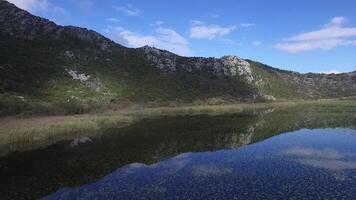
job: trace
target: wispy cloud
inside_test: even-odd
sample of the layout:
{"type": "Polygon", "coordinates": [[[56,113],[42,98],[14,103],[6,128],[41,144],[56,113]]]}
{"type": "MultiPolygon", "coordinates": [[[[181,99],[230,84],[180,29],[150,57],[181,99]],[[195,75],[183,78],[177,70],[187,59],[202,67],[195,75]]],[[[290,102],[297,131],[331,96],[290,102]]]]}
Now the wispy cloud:
{"type": "Polygon", "coordinates": [[[216,19],[220,18],[220,15],[218,14],[212,14],[210,17],[214,19],[216,19]]]}
{"type": "Polygon", "coordinates": [[[260,41],[253,41],[252,45],[255,46],[259,46],[263,43],[260,41]]]}
{"type": "Polygon", "coordinates": [[[356,163],[354,159],[356,155],[354,153],[346,152],[342,152],[332,148],[319,149],[315,148],[301,147],[292,147],[281,152],[280,155],[287,156],[292,160],[301,164],[313,167],[326,169],[331,170],[340,171],[345,170],[356,169],[356,163]]]}
{"type": "Polygon", "coordinates": [[[297,53],[301,52],[314,50],[318,49],[325,50],[330,50],[335,48],[339,46],[345,46],[356,45],[356,27],[344,27],[345,21],[346,23],[346,18],[342,17],[334,17],[330,22],[323,26],[323,28],[319,30],[302,33],[297,35],[290,38],[285,39],[285,42],[280,43],[274,46],[277,48],[291,53],[297,53]]]}
{"type": "Polygon", "coordinates": [[[61,14],[64,15],[68,15],[68,12],[63,8],[55,5],[51,3],[47,0],[8,0],[9,2],[14,4],[18,7],[22,9],[26,10],[30,12],[37,12],[55,15],[61,14]]]}
{"type": "Polygon", "coordinates": [[[190,32],[190,36],[191,38],[200,39],[206,39],[211,40],[221,36],[227,35],[229,34],[237,28],[236,26],[228,26],[224,27],[219,25],[214,24],[208,25],[206,24],[202,21],[197,20],[193,20],[192,22],[191,20],[191,26],[189,32],[190,32]]]}
{"type": "Polygon", "coordinates": [[[247,28],[255,26],[257,24],[251,23],[241,23],[239,26],[243,28],[247,28]]]}
{"type": "Polygon", "coordinates": [[[108,33],[113,40],[121,44],[126,45],[130,47],[141,47],[146,45],[153,46],[157,48],[168,50],[180,55],[188,56],[193,55],[192,51],[189,47],[189,42],[182,36],[173,29],[165,28],[161,26],[156,26],[153,31],[154,34],[146,35],[131,31],[122,27],[110,27],[107,29],[108,33]]]}
{"type": "Polygon", "coordinates": [[[230,175],[233,173],[233,169],[230,167],[224,167],[218,166],[211,164],[202,164],[198,165],[194,165],[192,168],[192,172],[195,176],[212,177],[216,177],[230,175]]]}
{"type": "Polygon", "coordinates": [[[113,23],[119,22],[119,19],[114,17],[112,18],[110,18],[104,19],[109,22],[115,22],[113,23]]]}
{"type": "Polygon", "coordinates": [[[331,19],[329,23],[324,26],[326,27],[337,27],[341,26],[347,22],[347,19],[344,17],[333,17],[335,18],[331,19]]]}
{"type": "Polygon", "coordinates": [[[157,21],[149,25],[152,27],[159,27],[163,25],[164,23],[164,21],[158,20],[157,21]]]}
{"type": "Polygon", "coordinates": [[[340,159],[346,157],[346,155],[340,152],[335,149],[330,148],[320,149],[312,148],[297,146],[284,150],[286,151],[281,152],[281,154],[290,156],[309,157],[315,158],[330,159],[340,159]]]}
{"type": "Polygon", "coordinates": [[[39,10],[43,11],[48,10],[49,6],[49,4],[47,0],[8,0],[8,2],[12,3],[19,7],[30,12],[33,12],[39,10]]]}
{"type": "Polygon", "coordinates": [[[205,22],[200,20],[191,20],[190,23],[191,26],[203,25],[205,22]]]}
{"type": "Polygon", "coordinates": [[[70,15],[68,11],[61,7],[56,5],[51,2],[47,0],[8,0],[9,2],[14,4],[18,7],[32,13],[41,14],[48,18],[55,19],[56,22],[60,22],[64,19],[67,19],[70,15]]]}
{"type": "Polygon", "coordinates": [[[116,10],[129,16],[140,16],[142,14],[142,10],[138,9],[133,7],[133,5],[129,4],[125,6],[114,6],[113,8],[116,10]]]}
{"type": "Polygon", "coordinates": [[[324,71],[319,73],[326,74],[338,74],[343,73],[343,72],[336,70],[330,70],[328,71],[324,71]]]}

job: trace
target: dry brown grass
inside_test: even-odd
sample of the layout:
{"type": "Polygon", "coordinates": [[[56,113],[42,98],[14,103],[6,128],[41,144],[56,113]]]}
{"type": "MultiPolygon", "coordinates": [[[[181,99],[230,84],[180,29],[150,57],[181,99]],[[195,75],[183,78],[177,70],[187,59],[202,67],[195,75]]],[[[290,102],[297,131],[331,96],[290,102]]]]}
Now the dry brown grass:
{"type": "Polygon", "coordinates": [[[26,118],[12,117],[0,118],[0,156],[10,149],[10,151],[17,148],[23,144],[24,148],[30,148],[46,146],[62,140],[68,140],[80,137],[89,136],[87,137],[97,136],[103,133],[102,129],[126,126],[140,119],[145,118],[157,117],[167,115],[188,115],[205,114],[216,115],[228,113],[239,113],[256,109],[287,107],[294,106],[302,104],[306,106],[311,105],[336,106],[341,105],[356,105],[356,102],[351,100],[344,101],[332,100],[321,100],[316,101],[293,101],[266,103],[244,104],[218,105],[205,105],[191,106],[169,107],[147,108],[142,108],[138,107],[116,111],[109,111],[98,114],[90,114],[66,116],[41,116],[26,118]]]}

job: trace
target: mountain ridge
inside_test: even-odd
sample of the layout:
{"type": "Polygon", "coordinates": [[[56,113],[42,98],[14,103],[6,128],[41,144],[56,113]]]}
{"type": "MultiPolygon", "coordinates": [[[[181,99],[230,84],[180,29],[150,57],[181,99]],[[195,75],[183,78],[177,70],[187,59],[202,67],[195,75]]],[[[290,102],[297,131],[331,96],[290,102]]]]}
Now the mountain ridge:
{"type": "MultiPolygon", "coordinates": [[[[17,12],[15,20],[9,20],[9,18],[0,18],[1,22],[8,20],[11,24],[12,23],[22,17],[26,18],[27,17],[35,18],[35,20],[26,20],[22,20],[21,24],[25,25],[23,22],[26,21],[26,24],[32,27],[36,27],[37,23],[33,21],[36,21],[42,23],[44,28],[37,31],[32,31],[21,34],[16,36],[16,32],[14,36],[23,39],[39,39],[45,35],[37,34],[38,33],[53,34],[56,38],[60,37],[61,32],[67,32],[81,39],[91,42],[93,41],[93,38],[100,38],[100,40],[104,40],[109,43],[124,46],[118,43],[117,43],[95,31],[85,28],[70,25],[66,26],[61,26],[50,20],[41,17],[35,16],[23,9],[17,8],[16,10],[17,12]],[[90,33],[91,37],[82,33],[86,33],[84,32],[90,33]]],[[[191,58],[203,58],[207,59],[209,58],[220,59],[217,57],[213,57],[191,56],[183,56],[167,51],[169,50],[160,49],[146,45],[135,49],[144,49],[151,48],[155,49],[182,57],[191,58]]],[[[0,12],[0,16],[5,16],[7,15],[1,12],[1,11],[12,10],[11,7],[13,8],[17,7],[14,4],[10,3],[5,0],[0,0],[8,4],[1,3],[0,12]],[[5,9],[9,7],[10,9],[5,9]]],[[[282,69],[280,68],[276,68],[274,69],[285,71],[302,74],[310,74],[308,73],[317,74],[328,74],[326,73],[320,73],[308,72],[302,73],[295,71],[282,69]]],[[[7,30],[3,27],[0,31],[5,32],[10,32],[14,30],[7,30]]],[[[220,58],[227,57],[239,57],[234,55],[225,55],[220,58]]],[[[355,73],[356,71],[349,72],[337,73],[340,74],[355,73]]],[[[12,24],[11,28],[15,27],[21,29],[19,25],[15,26],[12,24]]],[[[104,51],[108,45],[104,45],[102,48],[104,51]]],[[[12,13],[11,16],[15,16],[12,13]]],[[[244,60],[249,60],[248,58],[244,60]]],[[[9,34],[11,35],[15,33],[9,34]]]]}
{"type": "Polygon", "coordinates": [[[0,22],[2,26],[1,32],[21,39],[25,39],[32,40],[45,38],[50,37],[57,39],[61,37],[66,34],[76,37],[79,39],[90,42],[101,42],[99,47],[103,50],[107,49],[114,42],[107,38],[94,31],[84,28],[77,27],[73,26],[64,26],[58,25],[54,22],[44,18],[33,15],[27,11],[16,7],[15,5],[4,0],[1,0],[0,7],[0,22]]]}
{"type": "Polygon", "coordinates": [[[72,26],[59,26],[49,20],[38,17],[18,8],[7,1],[1,0],[0,5],[0,51],[0,112],[15,103],[15,110],[7,110],[2,113],[14,113],[28,110],[54,108],[71,107],[76,104],[79,108],[76,112],[80,113],[91,108],[121,102],[154,102],[158,103],[174,101],[182,102],[209,101],[216,103],[223,101],[270,101],[288,99],[311,99],[356,96],[356,72],[337,74],[321,74],[309,73],[305,74],[275,68],[255,61],[242,59],[236,56],[224,56],[220,58],[186,57],[152,47],[128,48],[116,43],[94,31],[72,26]]]}

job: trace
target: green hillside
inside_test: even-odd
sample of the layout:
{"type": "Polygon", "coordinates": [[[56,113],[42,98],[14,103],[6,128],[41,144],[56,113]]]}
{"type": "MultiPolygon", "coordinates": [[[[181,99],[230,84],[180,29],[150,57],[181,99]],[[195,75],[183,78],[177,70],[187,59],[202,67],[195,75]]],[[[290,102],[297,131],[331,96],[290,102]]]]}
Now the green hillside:
{"type": "Polygon", "coordinates": [[[241,59],[235,56],[228,56],[221,58],[196,58],[182,57],[166,51],[148,47],[134,49],[121,46],[93,31],[81,28],[69,26],[59,26],[47,20],[35,16],[14,6],[6,1],[0,1],[0,68],[0,115],[9,114],[66,114],[81,113],[108,108],[114,105],[121,105],[130,102],[134,103],[159,105],[173,103],[187,103],[204,101],[209,103],[218,104],[227,101],[231,102],[242,101],[252,102],[291,99],[309,99],[356,96],[356,72],[338,75],[308,74],[302,74],[276,69],[253,61],[241,59]]]}

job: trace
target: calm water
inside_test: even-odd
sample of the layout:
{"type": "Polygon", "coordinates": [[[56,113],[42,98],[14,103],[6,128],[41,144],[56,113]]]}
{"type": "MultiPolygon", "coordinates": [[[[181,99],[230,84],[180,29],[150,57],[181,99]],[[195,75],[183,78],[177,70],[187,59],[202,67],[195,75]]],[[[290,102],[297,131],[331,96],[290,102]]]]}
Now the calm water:
{"type": "Polygon", "coordinates": [[[354,114],[346,111],[304,110],[296,109],[294,110],[266,110],[243,114],[210,116],[206,115],[166,117],[143,120],[135,124],[93,137],[84,136],[77,139],[62,141],[48,147],[20,153],[13,153],[0,159],[0,199],[33,199],[37,198],[50,199],[335,199],[353,199],[356,193],[356,119],[354,114]]]}

